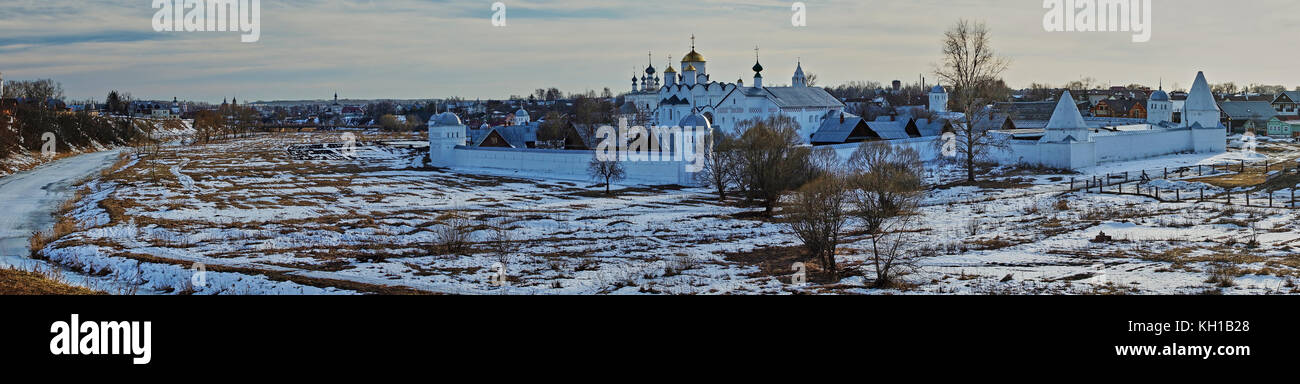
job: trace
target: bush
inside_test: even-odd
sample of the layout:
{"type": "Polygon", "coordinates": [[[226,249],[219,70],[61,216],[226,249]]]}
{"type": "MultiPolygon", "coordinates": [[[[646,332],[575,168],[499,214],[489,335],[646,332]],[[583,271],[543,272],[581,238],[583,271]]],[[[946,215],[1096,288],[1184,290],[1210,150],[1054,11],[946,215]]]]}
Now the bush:
{"type": "Polygon", "coordinates": [[[822,266],[834,276],[839,275],[835,256],[842,232],[848,221],[848,193],[844,182],[835,177],[827,176],[815,180],[801,187],[794,195],[792,201],[784,206],[785,220],[810,254],[821,262],[822,266]]]}
{"type": "Polygon", "coordinates": [[[446,254],[452,255],[462,253],[468,249],[470,244],[471,236],[476,226],[474,221],[469,214],[459,210],[454,210],[442,215],[439,219],[441,222],[434,231],[434,240],[440,251],[446,254]]]}

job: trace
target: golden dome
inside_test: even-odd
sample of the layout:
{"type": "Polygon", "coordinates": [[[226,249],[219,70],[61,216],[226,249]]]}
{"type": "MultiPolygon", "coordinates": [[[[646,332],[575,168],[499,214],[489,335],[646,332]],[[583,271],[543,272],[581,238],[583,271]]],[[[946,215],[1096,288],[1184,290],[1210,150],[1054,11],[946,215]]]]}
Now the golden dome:
{"type": "Polygon", "coordinates": [[[682,60],[684,62],[706,62],[703,56],[697,52],[693,48],[692,51],[685,56],[682,60]]]}
{"type": "Polygon", "coordinates": [[[667,69],[663,72],[666,73],[676,73],[676,71],[670,64],[667,69]]]}
{"type": "Polygon", "coordinates": [[[688,64],[688,66],[683,70],[686,71],[697,71],[697,69],[692,65],[688,64]]]}

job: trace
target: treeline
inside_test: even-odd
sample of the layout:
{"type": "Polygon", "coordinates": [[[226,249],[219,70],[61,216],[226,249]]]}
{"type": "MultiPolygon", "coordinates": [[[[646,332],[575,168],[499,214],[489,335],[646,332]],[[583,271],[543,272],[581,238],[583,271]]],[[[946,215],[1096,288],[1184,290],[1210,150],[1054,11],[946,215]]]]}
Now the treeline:
{"type": "Polygon", "coordinates": [[[50,109],[46,104],[34,104],[20,103],[13,106],[13,120],[3,119],[3,134],[0,134],[0,158],[7,158],[12,155],[24,151],[40,151],[45,143],[42,137],[48,132],[54,135],[55,150],[61,152],[88,147],[95,143],[106,146],[135,144],[147,139],[146,133],[129,118],[112,118],[92,115],[85,112],[68,112],[50,109]]]}
{"type": "Polygon", "coordinates": [[[193,127],[195,131],[194,138],[194,143],[207,143],[217,140],[242,137],[247,137],[263,127],[260,113],[253,108],[230,104],[224,104],[216,110],[200,110],[195,113],[193,127]]]}
{"type": "Polygon", "coordinates": [[[587,137],[593,137],[595,129],[601,125],[616,125],[618,114],[617,108],[614,103],[604,98],[590,97],[584,95],[573,98],[573,109],[567,114],[554,111],[549,112],[545,115],[537,133],[539,141],[547,141],[562,140],[566,138],[568,128],[571,123],[589,131],[587,137]]]}

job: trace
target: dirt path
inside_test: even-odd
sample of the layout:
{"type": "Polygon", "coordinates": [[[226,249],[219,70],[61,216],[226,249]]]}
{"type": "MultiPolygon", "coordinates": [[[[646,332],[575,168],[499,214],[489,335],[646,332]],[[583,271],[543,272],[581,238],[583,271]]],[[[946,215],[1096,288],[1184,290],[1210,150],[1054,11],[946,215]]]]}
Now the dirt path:
{"type": "MultiPolygon", "coordinates": [[[[0,178],[0,267],[15,266],[26,270],[40,262],[29,258],[28,240],[33,231],[48,230],[53,224],[52,213],[61,202],[73,195],[71,185],[79,180],[113,164],[121,150],[111,150],[86,154],[60,160],[23,172],[0,178]]],[[[72,282],[84,285],[86,281],[84,276],[68,276],[72,282]]]]}

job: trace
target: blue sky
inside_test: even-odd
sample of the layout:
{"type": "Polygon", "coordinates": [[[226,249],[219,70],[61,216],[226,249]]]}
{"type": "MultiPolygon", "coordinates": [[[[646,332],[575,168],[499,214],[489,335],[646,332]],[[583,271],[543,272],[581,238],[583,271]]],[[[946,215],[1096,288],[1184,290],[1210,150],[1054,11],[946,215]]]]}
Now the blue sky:
{"type": "Polygon", "coordinates": [[[914,80],[934,71],[943,31],[961,17],[984,21],[994,29],[994,46],[1013,63],[1005,77],[1016,87],[1032,82],[1063,83],[1087,76],[1112,84],[1164,82],[1167,88],[1188,87],[1197,70],[1205,71],[1211,82],[1264,83],[1300,87],[1292,17],[1300,12],[1300,2],[1289,0],[1154,0],[1153,38],[1149,43],[1132,43],[1129,33],[1069,33],[1044,31],[1042,0],[884,0],[806,1],[808,26],[792,28],[790,1],[594,1],[505,1],[508,26],[492,27],[492,1],[374,0],[262,0],[261,42],[244,44],[236,32],[154,33],[150,22],[155,12],[149,0],[8,0],[0,4],[0,72],[9,80],[52,78],[62,82],[70,98],[101,98],[112,88],[144,98],[216,101],[236,95],[240,100],[323,99],[338,91],[344,98],[502,98],[553,85],[567,91],[595,89],[629,90],[633,67],[644,67],[648,50],[661,71],[670,55],[675,64],[688,50],[692,33],[716,80],[750,79],[755,44],[761,46],[767,82],[788,83],[797,59],[826,86],[856,80],[914,80]]]}

